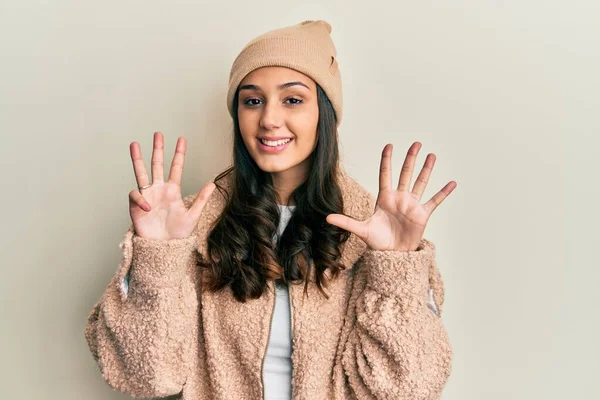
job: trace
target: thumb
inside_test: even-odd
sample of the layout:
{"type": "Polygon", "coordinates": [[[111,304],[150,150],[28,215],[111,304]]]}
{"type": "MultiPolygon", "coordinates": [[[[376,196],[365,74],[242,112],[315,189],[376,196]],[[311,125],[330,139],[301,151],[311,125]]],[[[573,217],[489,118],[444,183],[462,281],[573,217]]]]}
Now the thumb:
{"type": "Polygon", "coordinates": [[[193,219],[196,221],[200,218],[201,214],[211,195],[217,186],[215,185],[213,181],[209,182],[201,189],[189,210],[193,219]]]}
{"type": "Polygon", "coordinates": [[[366,240],[367,236],[367,227],[365,221],[359,221],[345,215],[339,214],[330,214],[326,217],[326,221],[330,224],[334,225],[353,233],[363,240],[366,240]]]}

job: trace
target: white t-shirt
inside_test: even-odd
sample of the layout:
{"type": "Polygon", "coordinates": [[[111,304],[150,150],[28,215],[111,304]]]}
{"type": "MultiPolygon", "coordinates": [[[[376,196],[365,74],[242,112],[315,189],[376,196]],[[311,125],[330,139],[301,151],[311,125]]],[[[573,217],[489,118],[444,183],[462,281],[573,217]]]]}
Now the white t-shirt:
{"type": "MultiPolygon", "coordinates": [[[[271,329],[268,346],[264,362],[263,377],[265,389],[265,400],[290,400],[292,393],[292,366],[291,355],[292,351],[291,320],[288,286],[284,284],[275,284],[275,291],[276,297],[272,320],[271,329]]],[[[274,242],[282,235],[295,209],[295,206],[278,205],[281,215],[280,220],[276,234],[273,238],[274,242]]]]}

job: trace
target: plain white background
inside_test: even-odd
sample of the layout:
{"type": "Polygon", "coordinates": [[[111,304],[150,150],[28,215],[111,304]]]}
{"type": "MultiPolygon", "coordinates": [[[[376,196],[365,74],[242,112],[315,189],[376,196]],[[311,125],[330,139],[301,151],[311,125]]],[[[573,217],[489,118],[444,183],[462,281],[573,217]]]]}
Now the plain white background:
{"type": "Polygon", "coordinates": [[[449,2],[367,1],[237,1],[215,2],[151,1],[48,1],[0,0],[0,120],[2,279],[1,369],[4,399],[125,399],[103,383],[83,336],[87,315],[116,270],[121,255],[118,244],[129,224],[127,194],[136,187],[128,147],[132,141],[140,141],[148,169],[153,132],[162,130],[166,139],[165,161],[170,164],[177,136],[186,136],[188,145],[183,194],[194,193],[230,162],[231,122],[224,103],[229,70],[236,55],[248,41],[264,32],[310,19],[325,19],[332,25],[343,82],[345,113],[340,132],[344,162],[348,171],[376,195],[380,154],[386,143],[394,143],[393,167],[396,180],[407,150],[414,140],[423,142],[415,178],[428,152],[437,154],[436,165],[423,202],[452,179],[459,185],[431,217],[425,235],[436,243],[438,263],[447,288],[443,316],[455,353],[452,373],[444,393],[443,400],[599,398],[600,350],[598,232],[598,176],[600,64],[600,4],[595,1],[459,1],[449,2]]]}

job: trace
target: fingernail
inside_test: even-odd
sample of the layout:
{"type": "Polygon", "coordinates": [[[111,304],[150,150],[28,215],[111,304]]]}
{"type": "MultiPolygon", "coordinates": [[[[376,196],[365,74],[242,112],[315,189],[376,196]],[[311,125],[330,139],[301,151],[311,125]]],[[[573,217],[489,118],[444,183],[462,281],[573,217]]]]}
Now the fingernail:
{"type": "Polygon", "coordinates": [[[150,205],[148,203],[144,203],[142,207],[145,211],[150,211],[150,205]]]}

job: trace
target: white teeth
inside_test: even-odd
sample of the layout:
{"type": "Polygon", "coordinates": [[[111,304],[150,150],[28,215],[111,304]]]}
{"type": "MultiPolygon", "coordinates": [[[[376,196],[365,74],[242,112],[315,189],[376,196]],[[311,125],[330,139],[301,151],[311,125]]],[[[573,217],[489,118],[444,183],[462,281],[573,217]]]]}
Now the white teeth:
{"type": "Polygon", "coordinates": [[[275,141],[269,141],[262,139],[260,139],[261,142],[266,145],[273,147],[275,147],[289,142],[292,139],[287,139],[275,141]]]}

